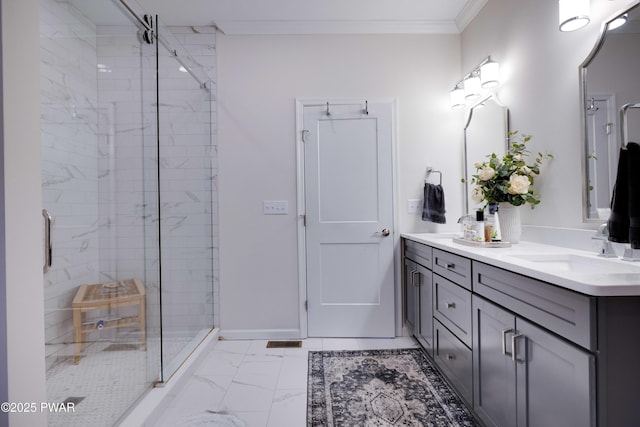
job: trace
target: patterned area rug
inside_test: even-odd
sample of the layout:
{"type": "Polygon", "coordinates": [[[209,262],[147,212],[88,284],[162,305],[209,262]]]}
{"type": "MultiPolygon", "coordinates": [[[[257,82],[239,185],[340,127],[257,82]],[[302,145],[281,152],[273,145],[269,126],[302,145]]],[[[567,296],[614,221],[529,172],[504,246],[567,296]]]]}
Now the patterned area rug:
{"type": "Polygon", "coordinates": [[[397,350],[333,351],[309,351],[309,367],[307,421],[308,426],[354,427],[359,426],[477,426],[476,421],[461,401],[452,391],[420,349],[401,349],[397,350]]]}

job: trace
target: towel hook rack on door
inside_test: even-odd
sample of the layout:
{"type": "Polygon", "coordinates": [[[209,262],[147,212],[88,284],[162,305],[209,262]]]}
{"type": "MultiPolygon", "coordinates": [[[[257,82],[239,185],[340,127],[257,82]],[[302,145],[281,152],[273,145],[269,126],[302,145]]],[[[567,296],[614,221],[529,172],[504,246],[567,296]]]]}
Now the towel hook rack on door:
{"type": "Polygon", "coordinates": [[[442,172],[437,170],[434,170],[431,166],[427,166],[426,171],[425,179],[424,180],[426,185],[428,179],[432,173],[436,173],[439,174],[439,185],[442,185],[442,172]]]}

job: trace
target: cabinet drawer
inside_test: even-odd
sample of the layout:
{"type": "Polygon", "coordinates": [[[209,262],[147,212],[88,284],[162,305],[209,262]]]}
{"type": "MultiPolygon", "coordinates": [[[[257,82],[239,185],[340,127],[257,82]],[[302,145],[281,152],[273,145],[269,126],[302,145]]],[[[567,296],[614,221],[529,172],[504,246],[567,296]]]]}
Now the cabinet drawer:
{"type": "Polygon", "coordinates": [[[436,274],[433,274],[434,306],[434,313],[435,317],[468,346],[472,347],[472,330],[471,321],[472,317],[471,298],[471,292],[436,274]]]}
{"type": "Polygon", "coordinates": [[[404,256],[414,261],[431,270],[432,268],[432,248],[429,246],[409,240],[404,239],[404,256]]]}
{"type": "Polygon", "coordinates": [[[471,260],[454,254],[437,249],[433,249],[433,271],[459,285],[467,289],[471,290],[471,260]]]}
{"type": "Polygon", "coordinates": [[[468,402],[472,403],[472,351],[468,348],[459,340],[445,327],[436,319],[434,322],[434,358],[435,362],[462,397],[468,402]]]}
{"type": "Polygon", "coordinates": [[[597,347],[596,336],[596,298],[574,292],[534,279],[474,261],[473,266],[473,286],[475,292],[514,312],[583,347],[595,351],[597,347]]]}

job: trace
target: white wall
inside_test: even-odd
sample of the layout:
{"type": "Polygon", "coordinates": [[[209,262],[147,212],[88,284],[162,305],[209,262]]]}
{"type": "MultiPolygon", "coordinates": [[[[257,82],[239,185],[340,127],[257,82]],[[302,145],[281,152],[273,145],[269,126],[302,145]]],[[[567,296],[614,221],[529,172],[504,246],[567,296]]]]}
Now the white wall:
{"type": "MultiPolygon", "coordinates": [[[[42,239],[40,163],[39,70],[39,31],[38,22],[39,6],[37,0],[3,0],[2,5],[3,78],[5,173],[6,241],[6,278],[7,288],[8,388],[9,402],[46,402],[43,317],[42,239]]],[[[13,413],[8,416],[11,427],[29,427],[46,426],[46,412],[25,413],[13,413]]]]}
{"type": "Polygon", "coordinates": [[[400,231],[433,231],[457,229],[456,221],[462,209],[461,160],[463,114],[449,109],[449,90],[460,74],[459,51],[459,35],[428,36],[234,36],[218,35],[220,235],[221,328],[225,336],[295,335],[299,328],[296,215],[295,97],[357,98],[389,97],[397,99],[398,108],[397,139],[398,168],[397,177],[398,220],[400,231]],[[406,199],[420,198],[426,165],[443,170],[448,224],[443,226],[422,222],[417,215],[406,214],[406,199]],[[262,200],[289,200],[290,213],[285,216],[263,216],[262,200]]]}
{"type": "Polygon", "coordinates": [[[537,1],[490,0],[462,35],[462,68],[466,72],[489,54],[500,63],[503,83],[498,89],[498,97],[510,108],[511,128],[532,135],[531,152],[549,151],[556,157],[543,168],[542,176],[536,180],[536,188],[542,197],[542,202],[533,210],[523,209],[523,222],[527,224],[580,228],[595,228],[597,224],[584,224],[582,218],[582,149],[580,117],[579,65],[586,59],[599,35],[601,21],[626,4],[619,1],[591,2],[592,18],[588,26],[576,32],[563,33],[558,30],[558,2],[549,0],[537,1]]]}

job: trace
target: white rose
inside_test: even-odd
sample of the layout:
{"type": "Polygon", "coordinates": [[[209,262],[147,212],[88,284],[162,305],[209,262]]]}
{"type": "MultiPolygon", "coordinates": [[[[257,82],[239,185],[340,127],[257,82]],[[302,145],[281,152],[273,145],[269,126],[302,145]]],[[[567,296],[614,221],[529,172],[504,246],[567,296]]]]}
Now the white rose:
{"type": "Polygon", "coordinates": [[[529,175],[533,172],[532,171],[528,166],[524,166],[520,168],[520,173],[524,175],[529,175]]]}
{"type": "Polygon", "coordinates": [[[518,175],[512,175],[509,180],[509,186],[508,190],[510,194],[526,194],[529,190],[530,183],[528,176],[518,175]]]}
{"type": "Polygon", "coordinates": [[[484,163],[480,161],[477,161],[474,163],[474,167],[477,169],[479,169],[483,167],[484,163]]]}
{"type": "Polygon", "coordinates": [[[481,188],[476,186],[472,189],[471,196],[472,201],[477,204],[481,203],[483,199],[483,193],[481,188]]]}
{"type": "Polygon", "coordinates": [[[480,180],[485,181],[487,181],[491,179],[495,174],[495,170],[492,168],[487,166],[480,170],[478,175],[480,180]]]}

